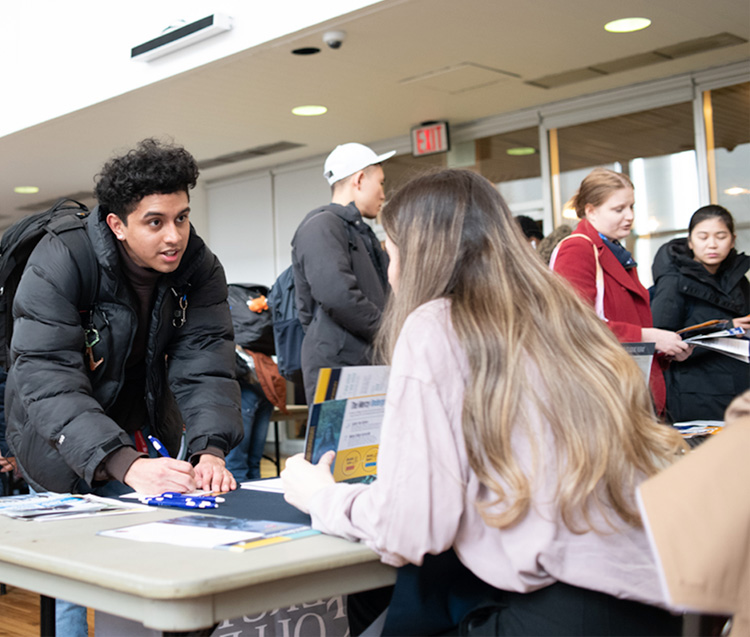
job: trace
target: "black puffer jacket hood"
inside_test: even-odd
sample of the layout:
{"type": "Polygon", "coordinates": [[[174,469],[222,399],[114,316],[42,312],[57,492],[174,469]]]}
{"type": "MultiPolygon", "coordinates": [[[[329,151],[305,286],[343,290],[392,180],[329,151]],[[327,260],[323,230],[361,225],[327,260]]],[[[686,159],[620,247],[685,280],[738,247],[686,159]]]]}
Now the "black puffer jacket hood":
{"type": "Polygon", "coordinates": [[[744,299],[733,292],[740,285],[750,266],[750,256],[738,252],[733,248],[714,276],[710,274],[702,264],[694,260],[692,251],[688,246],[687,237],[672,240],[658,249],[651,269],[655,285],[661,277],[669,275],[680,275],[680,293],[703,300],[738,316],[744,312],[744,299]]]}

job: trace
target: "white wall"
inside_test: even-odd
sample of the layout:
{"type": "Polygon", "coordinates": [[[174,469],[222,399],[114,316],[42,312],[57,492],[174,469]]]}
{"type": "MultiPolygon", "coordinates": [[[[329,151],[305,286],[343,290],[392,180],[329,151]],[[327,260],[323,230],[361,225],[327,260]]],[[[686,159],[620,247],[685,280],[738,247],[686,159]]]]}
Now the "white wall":
{"type": "Polygon", "coordinates": [[[249,178],[236,179],[229,182],[207,187],[207,200],[210,213],[208,219],[208,244],[224,265],[228,283],[258,283],[270,286],[274,280],[273,208],[271,177],[268,173],[249,178]]]}
{"type": "Polygon", "coordinates": [[[331,196],[330,188],[323,176],[324,157],[318,160],[299,167],[278,172],[275,175],[276,244],[277,250],[275,262],[278,274],[291,264],[291,241],[297,227],[306,214],[314,208],[330,202],[331,196]]]}
{"type": "Polygon", "coordinates": [[[0,23],[0,58],[6,62],[0,66],[0,85],[12,98],[0,102],[0,136],[49,120],[239,52],[378,2],[381,0],[277,0],[273,2],[253,0],[130,0],[125,3],[106,2],[101,0],[37,0],[15,1],[7,0],[2,3],[0,23]],[[215,13],[223,13],[234,18],[231,30],[185,48],[180,53],[149,62],[130,60],[131,48],[158,37],[169,26],[192,22],[215,13]]]}
{"type": "MultiPolygon", "coordinates": [[[[281,271],[291,263],[291,240],[299,223],[309,211],[330,201],[330,189],[322,176],[323,157],[314,161],[287,167],[278,173],[267,172],[241,175],[230,179],[216,181],[206,184],[206,203],[209,213],[203,236],[212,250],[220,259],[226,271],[228,282],[240,282],[258,283],[270,286],[281,271]]],[[[193,222],[200,234],[200,227],[193,222]]]]}

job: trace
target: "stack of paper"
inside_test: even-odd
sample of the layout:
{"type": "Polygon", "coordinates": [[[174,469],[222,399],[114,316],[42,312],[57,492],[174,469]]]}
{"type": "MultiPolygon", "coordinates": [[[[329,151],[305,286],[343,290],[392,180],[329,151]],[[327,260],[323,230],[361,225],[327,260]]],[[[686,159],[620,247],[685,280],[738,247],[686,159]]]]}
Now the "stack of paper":
{"type": "Polygon", "coordinates": [[[742,327],[732,327],[729,320],[715,320],[681,329],[677,333],[682,336],[684,342],[718,352],[746,363],[750,363],[750,342],[745,331],[742,327]]]}
{"type": "Polygon", "coordinates": [[[694,420],[696,421],[678,422],[673,425],[680,433],[685,438],[691,438],[695,436],[701,436],[713,434],[721,430],[724,424],[723,421],[694,420]]]}
{"type": "Polygon", "coordinates": [[[40,521],[70,519],[84,517],[135,512],[141,512],[149,508],[140,504],[122,502],[118,500],[91,495],[75,495],[68,493],[61,494],[55,493],[40,493],[17,496],[12,496],[0,498],[0,514],[16,519],[40,521]]]}

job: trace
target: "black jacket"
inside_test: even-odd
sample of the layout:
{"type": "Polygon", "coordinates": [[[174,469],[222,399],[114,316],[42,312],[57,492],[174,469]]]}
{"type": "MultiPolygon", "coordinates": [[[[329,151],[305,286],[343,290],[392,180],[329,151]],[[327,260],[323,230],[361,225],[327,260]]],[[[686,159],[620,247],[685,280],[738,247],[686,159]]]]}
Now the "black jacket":
{"type": "Polygon", "coordinates": [[[365,224],[356,206],[351,202],[347,207],[333,204],[311,211],[300,224],[292,240],[292,259],[295,282],[295,291],[300,321],[305,331],[301,354],[304,381],[308,402],[312,399],[319,368],[371,364],[371,345],[380,322],[388,288],[387,277],[388,259],[378,242],[368,248],[365,242],[374,236],[365,224]]]}
{"type": "MultiPolygon", "coordinates": [[[[104,361],[92,372],[86,359],[81,313],[81,277],[65,245],[56,237],[46,236],[33,251],[13,302],[14,328],[6,396],[7,439],[27,480],[34,488],[62,492],[78,490],[80,477],[92,488],[97,467],[113,451],[132,444],[131,438],[108,414],[123,386],[125,366],[137,327],[136,301],[124,277],[114,237],[97,206],[87,220],[87,231],[99,264],[99,290],[92,317],[101,339],[93,346],[94,359],[104,361]]],[[[227,453],[242,437],[239,387],[234,378],[234,343],[223,267],[192,229],[179,269],[158,279],[147,342],[146,361],[146,403],[151,431],[164,443],[172,456],[177,457],[184,422],[188,457],[211,446],[227,453]],[[180,296],[187,295],[186,322],[179,328],[173,323],[180,296]]]]}
{"type": "MultiPolygon", "coordinates": [[[[703,265],[694,260],[685,238],[673,239],[658,250],[652,266],[654,281],[651,306],[655,327],[673,331],[709,320],[736,318],[750,313],[750,284],[745,276],[750,266],[750,257],[732,250],[715,275],[710,274],[703,265]]],[[[692,355],[684,362],[672,362],[666,372],[668,413],[675,422],[699,419],[723,420],[724,411],[732,398],[750,387],[750,365],[696,346],[692,355]]]]}

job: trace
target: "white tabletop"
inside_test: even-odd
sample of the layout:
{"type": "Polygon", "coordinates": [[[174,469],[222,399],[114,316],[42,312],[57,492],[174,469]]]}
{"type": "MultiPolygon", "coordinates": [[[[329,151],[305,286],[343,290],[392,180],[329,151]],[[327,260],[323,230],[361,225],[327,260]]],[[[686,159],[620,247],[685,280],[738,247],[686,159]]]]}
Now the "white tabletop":
{"type": "Polygon", "coordinates": [[[273,608],[393,584],[396,570],[380,563],[377,555],[364,545],[329,536],[319,535],[238,553],[213,549],[198,549],[96,536],[97,531],[174,517],[181,514],[172,509],[159,509],[148,512],[70,520],[38,522],[14,520],[0,515],[0,581],[141,622],[148,627],[160,630],[190,630],[208,627],[222,620],[273,608]]]}

